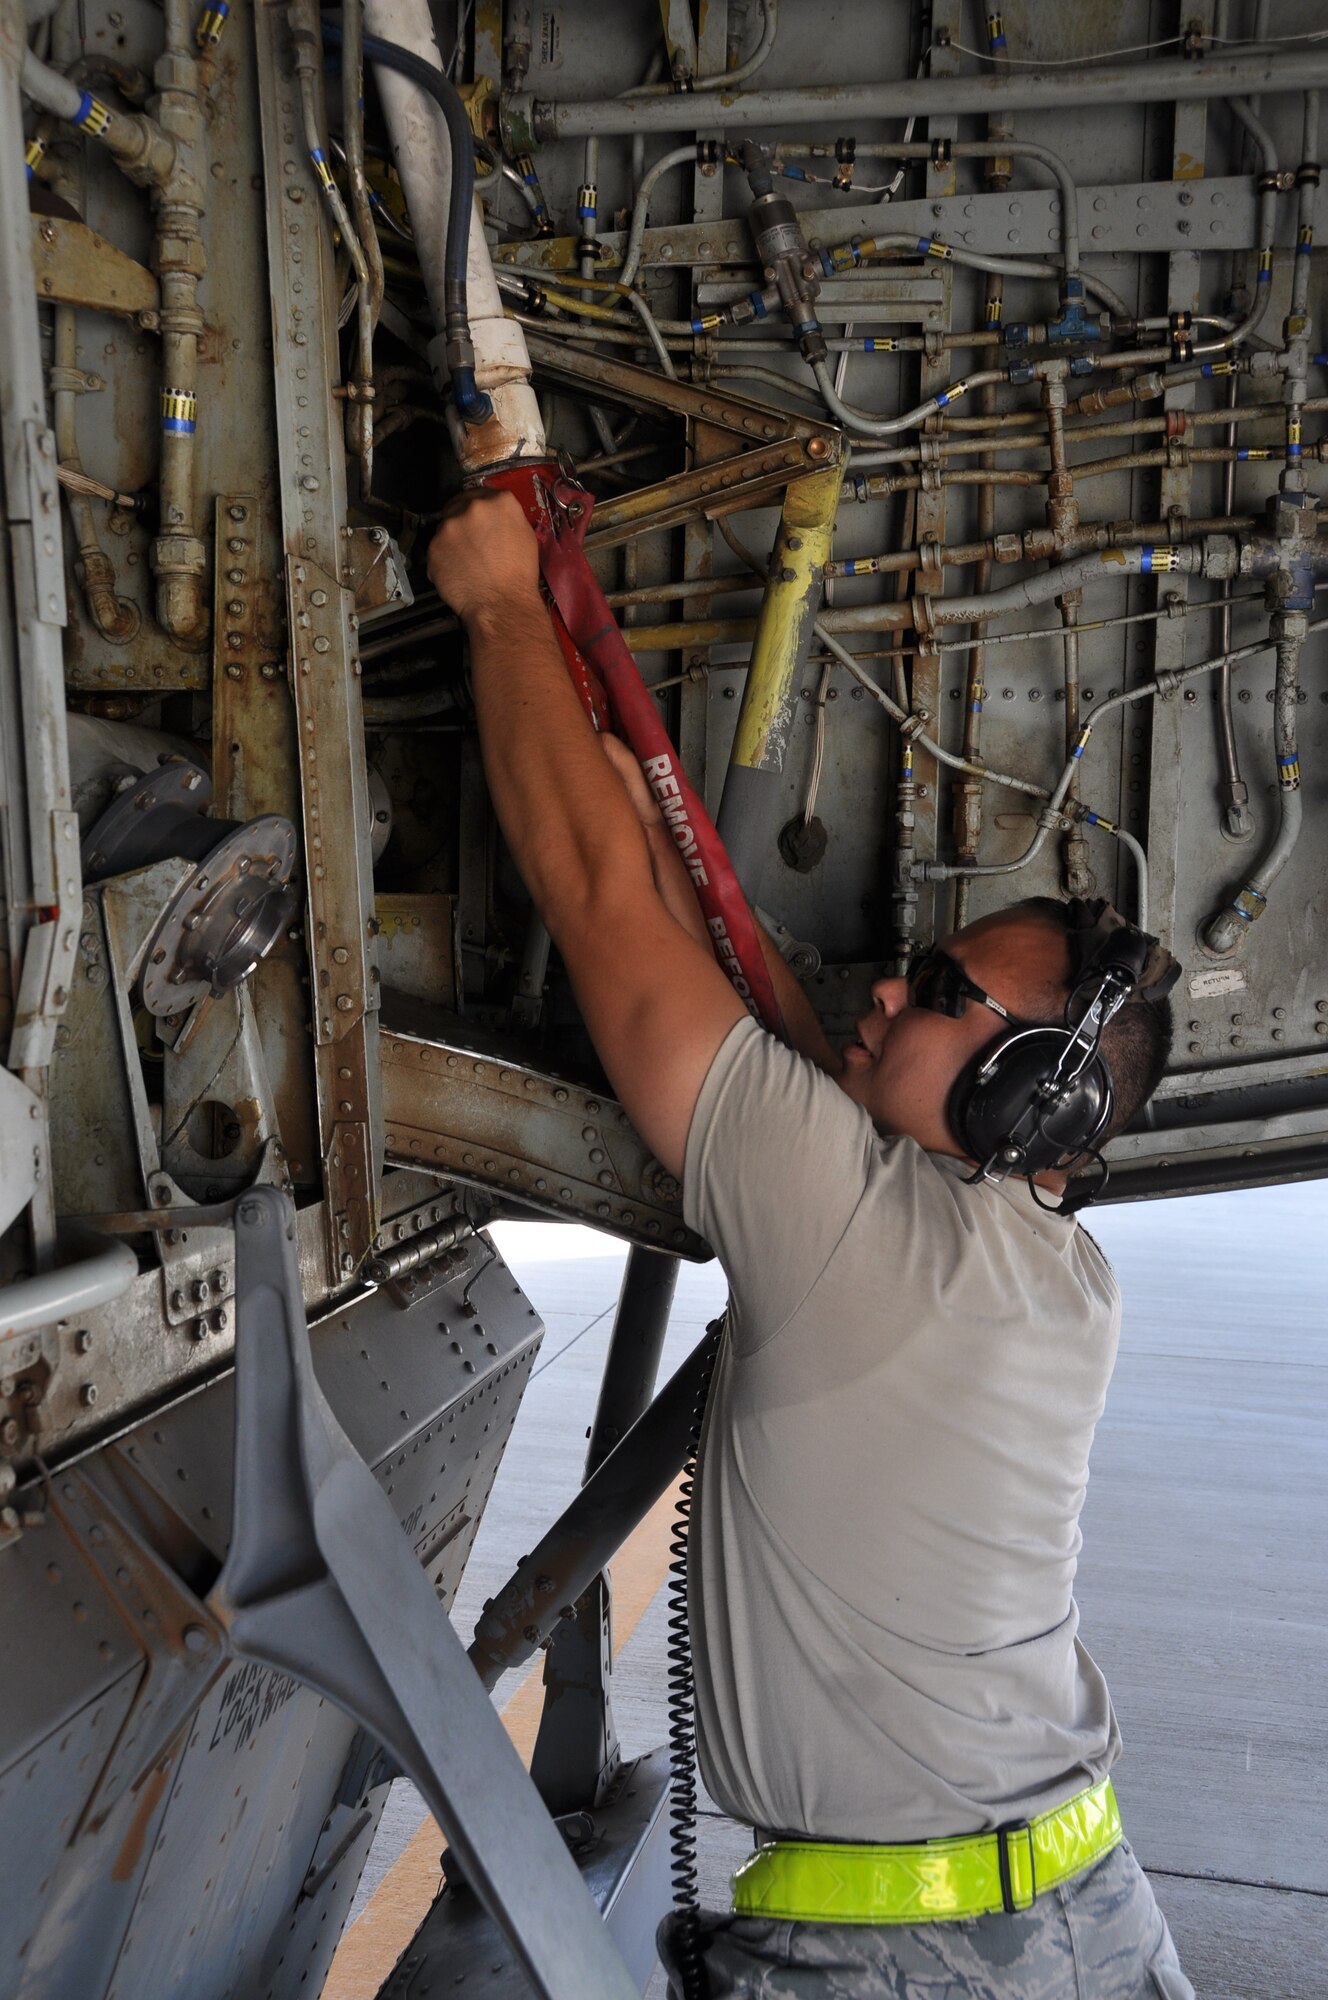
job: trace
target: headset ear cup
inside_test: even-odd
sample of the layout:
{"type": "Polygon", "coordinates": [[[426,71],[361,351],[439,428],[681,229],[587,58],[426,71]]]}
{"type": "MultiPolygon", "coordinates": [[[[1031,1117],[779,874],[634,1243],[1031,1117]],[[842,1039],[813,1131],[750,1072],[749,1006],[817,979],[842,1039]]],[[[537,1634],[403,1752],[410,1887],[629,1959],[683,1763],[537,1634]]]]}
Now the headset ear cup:
{"type": "Polygon", "coordinates": [[[1114,1096],[1109,1069],[1100,1054],[1095,1055],[1069,1093],[1057,1104],[1045,1107],[1038,1088],[1054,1072],[1070,1038],[1064,1029],[1034,1027],[1003,1035],[960,1073],[950,1094],[949,1117],[955,1137],[969,1156],[981,1165],[1015,1147],[1018,1157],[1007,1164],[1016,1173],[1041,1173],[1093,1145],[1110,1118],[1114,1096]]]}

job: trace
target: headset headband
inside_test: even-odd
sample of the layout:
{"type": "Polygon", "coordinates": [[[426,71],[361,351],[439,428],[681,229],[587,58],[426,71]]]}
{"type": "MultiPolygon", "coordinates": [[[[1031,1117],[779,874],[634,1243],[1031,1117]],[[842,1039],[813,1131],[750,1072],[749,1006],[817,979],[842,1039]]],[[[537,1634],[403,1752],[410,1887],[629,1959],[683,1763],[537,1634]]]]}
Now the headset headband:
{"type": "Polygon", "coordinates": [[[1155,1005],[1167,997],[1180,975],[1181,965],[1156,938],[1128,922],[1106,898],[1075,899],[1067,904],[1067,939],[1071,956],[1070,990],[1072,995],[1098,974],[1117,969],[1129,974],[1134,998],[1155,1005]]]}

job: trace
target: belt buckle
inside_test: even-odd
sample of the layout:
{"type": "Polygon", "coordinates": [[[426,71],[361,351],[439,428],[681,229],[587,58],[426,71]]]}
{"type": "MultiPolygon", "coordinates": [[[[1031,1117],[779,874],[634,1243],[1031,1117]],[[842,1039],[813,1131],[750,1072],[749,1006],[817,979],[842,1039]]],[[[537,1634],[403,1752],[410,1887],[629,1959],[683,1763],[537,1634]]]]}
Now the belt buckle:
{"type": "Polygon", "coordinates": [[[1031,1823],[1027,1818],[1008,1822],[996,1829],[999,1875],[1003,1909],[1006,1914],[1015,1914],[1030,1907],[1037,1897],[1036,1864],[1031,1823]],[[1020,1902],[1015,1897],[1010,1858],[1010,1835],[1020,1833],[1028,1835],[1026,1846],[1030,1884],[1030,1893],[1027,1902],[1020,1902]]]}

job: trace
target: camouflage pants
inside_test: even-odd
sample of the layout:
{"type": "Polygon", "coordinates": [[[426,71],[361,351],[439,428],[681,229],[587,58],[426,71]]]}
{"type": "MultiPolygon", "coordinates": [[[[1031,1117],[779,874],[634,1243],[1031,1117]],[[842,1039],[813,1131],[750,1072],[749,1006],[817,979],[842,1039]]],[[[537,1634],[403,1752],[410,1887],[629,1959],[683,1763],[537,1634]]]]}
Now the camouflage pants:
{"type": "MultiPolygon", "coordinates": [[[[825,1925],[705,1913],[703,1923],[711,2000],[1196,2000],[1152,1891],[1128,1844],[1123,1842],[1094,1866],[1041,1896],[1028,1911],[918,1926],[825,1925]]],[[[671,1947],[672,1917],[659,1929],[660,1956],[670,1975],[670,2000],[680,2000],[681,1988],[671,1947]]]]}

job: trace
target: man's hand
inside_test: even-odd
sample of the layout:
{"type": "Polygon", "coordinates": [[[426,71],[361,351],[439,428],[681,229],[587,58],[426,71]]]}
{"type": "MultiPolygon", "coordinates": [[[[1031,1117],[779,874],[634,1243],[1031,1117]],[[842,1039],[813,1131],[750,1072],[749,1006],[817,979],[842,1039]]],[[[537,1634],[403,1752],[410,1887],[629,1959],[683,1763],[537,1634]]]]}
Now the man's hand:
{"type": "Polygon", "coordinates": [[[516,497],[506,490],[478,490],[461,495],[450,503],[429,547],[426,570],[441,597],[456,611],[468,628],[508,616],[515,610],[539,604],[539,557],[537,540],[516,497]]]}

